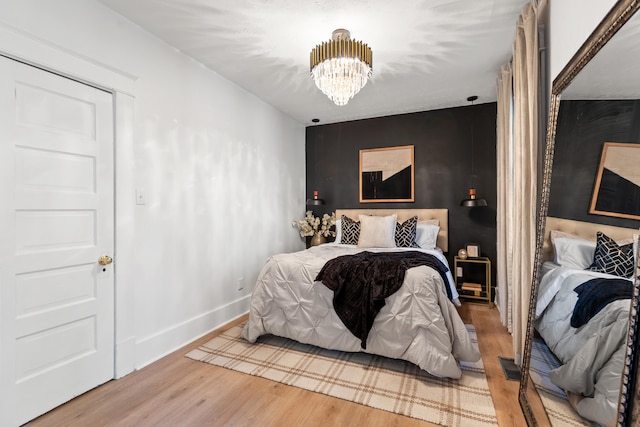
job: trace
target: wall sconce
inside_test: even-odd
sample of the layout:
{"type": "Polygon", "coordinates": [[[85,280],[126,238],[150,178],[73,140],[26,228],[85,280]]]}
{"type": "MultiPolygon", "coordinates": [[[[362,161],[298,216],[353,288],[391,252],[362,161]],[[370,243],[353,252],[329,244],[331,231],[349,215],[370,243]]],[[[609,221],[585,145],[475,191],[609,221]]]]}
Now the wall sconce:
{"type": "Polygon", "coordinates": [[[306,204],[307,205],[324,205],[325,203],[326,202],[322,199],[318,198],[318,191],[316,190],[314,190],[312,199],[307,199],[306,204]]]}

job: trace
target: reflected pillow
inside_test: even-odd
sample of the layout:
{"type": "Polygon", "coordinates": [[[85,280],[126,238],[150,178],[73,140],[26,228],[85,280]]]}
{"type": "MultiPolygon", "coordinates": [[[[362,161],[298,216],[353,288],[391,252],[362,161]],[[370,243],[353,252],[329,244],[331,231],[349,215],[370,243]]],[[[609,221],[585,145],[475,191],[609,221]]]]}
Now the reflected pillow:
{"type": "Polygon", "coordinates": [[[584,239],[581,237],[577,236],[577,235],[562,231],[558,230],[551,230],[550,233],[550,239],[552,244],[554,244],[556,238],[565,238],[584,239]]]}
{"type": "Polygon", "coordinates": [[[435,249],[437,245],[437,239],[440,228],[438,225],[432,223],[422,222],[417,223],[416,238],[416,242],[420,248],[425,249],[435,249]]]}
{"type": "Polygon", "coordinates": [[[420,246],[416,243],[417,229],[417,225],[418,217],[414,216],[402,223],[397,222],[395,230],[395,245],[398,247],[410,247],[417,248],[420,246]]]}
{"type": "Polygon", "coordinates": [[[597,232],[597,239],[593,262],[587,270],[616,275],[620,277],[628,278],[632,276],[634,268],[633,243],[620,245],[615,241],[601,232],[597,232]]]}
{"type": "MultiPolygon", "coordinates": [[[[593,264],[596,246],[596,241],[583,238],[573,234],[557,230],[550,230],[550,240],[552,245],[554,258],[554,263],[568,268],[577,269],[586,269],[593,264]]],[[[617,240],[618,245],[622,246],[632,242],[632,239],[617,240]]]]}
{"type": "Polygon", "coordinates": [[[554,262],[559,265],[569,268],[582,270],[591,266],[593,262],[597,242],[575,237],[556,237],[553,241],[553,246],[555,257],[554,262]]]}
{"type": "Polygon", "coordinates": [[[358,247],[365,248],[371,248],[375,247],[384,248],[395,247],[395,233],[397,214],[381,217],[377,216],[359,215],[360,223],[360,229],[359,238],[357,243],[358,247]]]}
{"type": "Polygon", "coordinates": [[[360,223],[342,214],[341,219],[341,235],[340,244],[346,244],[357,245],[360,233],[360,223]]]}

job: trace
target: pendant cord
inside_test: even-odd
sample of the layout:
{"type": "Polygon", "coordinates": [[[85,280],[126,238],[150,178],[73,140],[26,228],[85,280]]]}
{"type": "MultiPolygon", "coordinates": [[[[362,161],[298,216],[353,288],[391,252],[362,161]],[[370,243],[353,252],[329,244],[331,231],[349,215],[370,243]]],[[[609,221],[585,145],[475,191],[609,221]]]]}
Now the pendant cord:
{"type": "MultiPolygon", "coordinates": [[[[472,108],[471,115],[471,187],[474,188],[475,182],[475,169],[474,165],[475,153],[475,149],[474,126],[474,120],[475,114],[472,108]]],[[[472,104],[470,105],[473,106],[478,97],[474,95],[475,96],[470,96],[466,99],[472,104]]]]}

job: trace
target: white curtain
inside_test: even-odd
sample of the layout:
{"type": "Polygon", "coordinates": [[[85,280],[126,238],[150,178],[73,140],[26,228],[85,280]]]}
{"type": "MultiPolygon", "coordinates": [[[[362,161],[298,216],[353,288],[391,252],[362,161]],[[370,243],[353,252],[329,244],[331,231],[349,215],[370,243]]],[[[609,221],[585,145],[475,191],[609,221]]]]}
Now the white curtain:
{"type": "Polygon", "coordinates": [[[504,67],[499,76],[497,134],[498,201],[497,206],[498,272],[498,305],[503,323],[508,327],[512,335],[515,360],[519,364],[523,353],[535,252],[536,232],[539,130],[539,89],[540,83],[538,37],[538,16],[546,4],[546,0],[533,1],[524,7],[517,26],[511,66],[513,94],[509,97],[509,82],[502,80],[508,78],[509,66],[504,67]]]}
{"type": "Polygon", "coordinates": [[[515,222],[512,213],[513,204],[508,202],[513,199],[513,174],[512,129],[512,99],[513,95],[512,86],[513,75],[510,62],[501,68],[497,81],[497,102],[498,106],[497,119],[497,180],[498,184],[497,199],[497,258],[501,261],[497,263],[497,281],[495,302],[499,311],[502,324],[506,326],[509,332],[512,333],[512,313],[513,295],[508,285],[513,283],[511,266],[513,249],[510,237],[514,233],[513,229],[515,222]]]}

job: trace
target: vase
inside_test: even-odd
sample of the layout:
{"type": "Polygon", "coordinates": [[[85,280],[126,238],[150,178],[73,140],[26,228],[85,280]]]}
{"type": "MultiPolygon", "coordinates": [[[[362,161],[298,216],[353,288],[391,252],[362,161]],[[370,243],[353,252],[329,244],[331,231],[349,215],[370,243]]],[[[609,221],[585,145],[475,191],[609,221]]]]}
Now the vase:
{"type": "Polygon", "coordinates": [[[326,241],[325,237],[318,233],[315,233],[310,242],[311,247],[312,246],[316,246],[326,242],[326,241]]]}

